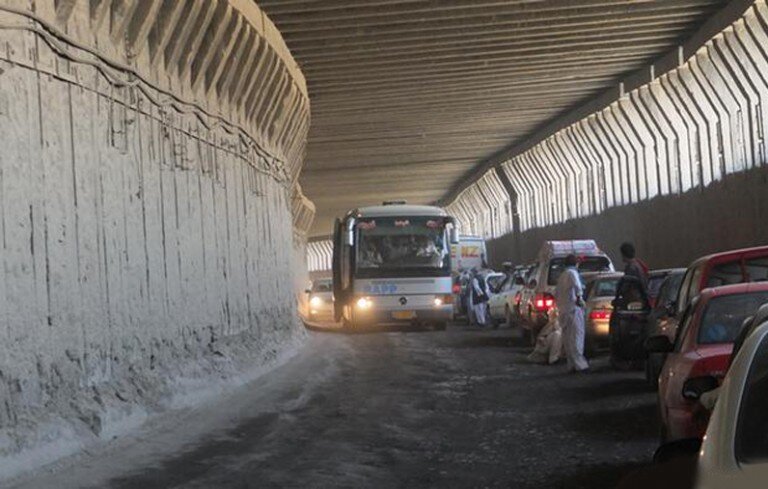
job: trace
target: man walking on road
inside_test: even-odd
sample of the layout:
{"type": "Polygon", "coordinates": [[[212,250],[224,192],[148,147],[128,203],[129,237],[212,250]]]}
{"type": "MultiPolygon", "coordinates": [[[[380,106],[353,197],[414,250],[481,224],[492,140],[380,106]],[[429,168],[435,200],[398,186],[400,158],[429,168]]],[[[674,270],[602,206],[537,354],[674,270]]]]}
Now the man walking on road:
{"type": "Polygon", "coordinates": [[[569,371],[574,372],[584,372],[589,369],[589,365],[583,354],[585,337],[585,323],[582,294],[583,289],[580,277],[576,268],[577,264],[577,259],[575,255],[571,254],[565,258],[565,269],[558,278],[555,294],[558,311],[558,317],[563,337],[563,343],[569,371]]]}

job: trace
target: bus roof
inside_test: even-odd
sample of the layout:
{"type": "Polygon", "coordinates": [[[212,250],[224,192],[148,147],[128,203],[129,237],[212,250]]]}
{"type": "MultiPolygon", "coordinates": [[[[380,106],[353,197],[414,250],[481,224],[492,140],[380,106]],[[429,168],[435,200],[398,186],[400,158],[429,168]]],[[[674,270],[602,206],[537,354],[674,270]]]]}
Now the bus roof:
{"type": "Polygon", "coordinates": [[[409,205],[396,204],[392,205],[385,205],[362,207],[352,211],[349,213],[361,217],[386,217],[423,216],[443,217],[448,216],[445,210],[439,207],[422,205],[409,205]]]}

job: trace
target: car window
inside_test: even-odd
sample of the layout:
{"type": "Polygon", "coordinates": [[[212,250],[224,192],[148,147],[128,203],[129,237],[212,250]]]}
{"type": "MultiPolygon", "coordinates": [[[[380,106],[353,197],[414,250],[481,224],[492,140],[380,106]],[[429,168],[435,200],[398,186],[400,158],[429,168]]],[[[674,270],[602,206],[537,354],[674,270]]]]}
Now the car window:
{"type": "MultiPolygon", "coordinates": [[[[610,262],[607,257],[599,256],[587,256],[581,258],[578,264],[578,268],[579,272],[593,272],[610,271],[610,262]]],[[[557,281],[565,268],[565,258],[554,258],[549,261],[548,285],[553,286],[557,284],[557,281]]]]}
{"type": "Polygon", "coordinates": [[[703,275],[704,265],[701,265],[694,269],[692,278],[691,282],[689,286],[688,295],[688,302],[692,301],[702,290],[700,287],[702,275],[703,275]]]}
{"type": "Polygon", "coordinates": [[[754,292],[745,294],[735,294],[717,297],[709,301],[702,315],[697,341],[700,344],[732,343],[738,335],[745,319],[749,316],[754,314],[760,306],[768,301],[768,292],[754,292]]]}
{"type": "Polygon", "coordinates": [[[610,278],[602,279],[594,281],[594,297],[616,297],[617,287],[620,279],[617,277],[615,278],[610,278]]]}
{"type": "Polygon", "coordinates": [[[736,433],[736,458],[740,463],[749,464],[768,461],[768,413],[768,336],[766,336],[758,348],[748,374],[742,398],[736,433]]]}
{"type": "Polygon", "coordinates": [[[312,291],[317,293],[332,292],[332,286],[330,283],[326,282],[318,282],[313,284],[312,291]]]}
{"type": "Polygon", "coordinates": [[[494,292],[498,290],[502,281],[505,277],[503,276],[492,276],[487,279],[487,283],[489,287],[490,290],[494,292]]]}
{"type": "Polygon", "coordinates": [[[687,305],[688,301],[688,294],[694,273],[694,269],[688,269],[685,274],[677,298],[677,305],[678,315],[682,313],[685,309],[687,305]]]}
{"type": "Polygon", "coordinates": [[[754,258],[746,259],[744,263],[745,270],[749,281],[768,281],[768,257],[758,257],[754,258]]]}
{"type": "Polygon", "coordinates": [[[726,285],[745,282],[740,260],[724,263],[719,263],[712,266],[709,273],[705,287],[706,288],[716,287],[726,285]]]}

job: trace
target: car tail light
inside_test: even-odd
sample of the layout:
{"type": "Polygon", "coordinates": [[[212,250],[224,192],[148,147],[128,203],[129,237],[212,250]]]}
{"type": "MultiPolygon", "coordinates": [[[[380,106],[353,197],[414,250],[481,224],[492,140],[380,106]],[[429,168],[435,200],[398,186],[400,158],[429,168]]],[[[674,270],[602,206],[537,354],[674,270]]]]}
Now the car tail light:
{"type": "Polygon", "coordinates": [[[461,285],[459,284],[455,284],[452,286],[452,290],[453,294],[457,294],[457,295],[461,293],[461,285]]]}
{"type": "Polygon", "coordinates": [[[519,292],[515,294],[514,301],[514,302],[516,306],[519,306],[521,301],[521,293],[519,292]]]}
{"type": "Polygon", "coordinates": [[[537,294],[534,302],[535,308],[539,311],[543,312],[547,312],[553,308],[555,304],[555,300],[553,296],[547,293],[537,294]]]}
{"type": "Polygon", "coordinates": [[[603,310],[598,309],[590,312],[590,319],[593,320],[609,320],[611,316],[611,312],[612,311],[603,309],[603,310]]]}

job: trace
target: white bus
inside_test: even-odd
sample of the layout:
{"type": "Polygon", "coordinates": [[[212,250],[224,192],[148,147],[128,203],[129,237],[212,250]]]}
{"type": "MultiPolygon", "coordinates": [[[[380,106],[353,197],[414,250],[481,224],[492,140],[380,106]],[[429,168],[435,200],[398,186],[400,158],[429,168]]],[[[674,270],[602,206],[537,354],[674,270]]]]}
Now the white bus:
{"type": "Polygon", "coordinates": [[[385,203],[380,206],[363,207],[351,211],[342,219],[337,219],[334,232],[333,275],[336,320],[351,328],[388,324],[406,324],[431,325],[438,329],[444,329],[453,316],[451,266],[451,244],[458,241],[457,222],[439,207],[408,205],[402,203],[385,203]]]}

